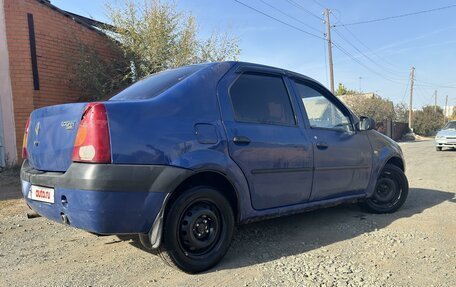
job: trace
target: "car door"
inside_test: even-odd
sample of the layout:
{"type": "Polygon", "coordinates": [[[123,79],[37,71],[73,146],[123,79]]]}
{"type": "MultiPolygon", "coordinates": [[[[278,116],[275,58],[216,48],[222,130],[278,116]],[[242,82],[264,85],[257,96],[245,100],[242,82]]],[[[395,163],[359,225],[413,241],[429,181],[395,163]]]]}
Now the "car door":
{"type": "Polygon", "coordinates": [[[294,88],[296,92],[305,116],[314,147],[314,176],[311,201],[326,199],[365,192],[369,181],[372,163],[372,150],[368,139],[365,133],[356,132],[352,120],[352,116],[346,107],[328,91],[320,85],[312,81],[303,79],[294,79],[294,88]]]}
{"type": "Polygon", "coordinates": [[[303,121],[295,116],[297,105],[296,98],[292,99],[288,91],[290,83],[279,71],[256,68],[245,68],[237,70],[226,76],[219,86],[219,95],[221,103],[223,121],[226,131],[229,155],[238,165],[242,170],[248,181],[253,208],[258,209],[265,209],[295,204],[307,201],[311,193],[313,166],[313,160],[312,143],[305,133],[303,121]]]}

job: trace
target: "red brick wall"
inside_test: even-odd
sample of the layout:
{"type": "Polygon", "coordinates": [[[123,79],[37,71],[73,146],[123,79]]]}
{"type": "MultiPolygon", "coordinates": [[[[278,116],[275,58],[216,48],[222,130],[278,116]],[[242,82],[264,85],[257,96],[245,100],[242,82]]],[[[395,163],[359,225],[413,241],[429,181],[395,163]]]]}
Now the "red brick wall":
{"type": "Polygon", "coordinates": [[[77,101],[81,94],[80,90],[71,83],[74,78],[74,68],[78,60],[79,50],[81,42],[92,47],[96,47],[98,53],[107,58],[117,57],[116,50],[111,46],[107,37],[76,22],[36,0],[5,0],[5,17],[11,81],[12,89],[18,152],[20,157],[22,144],[22,137],[26,121],[30,113],[35,109],[45,106],[77,101]],[[36,44],[37,62],[40,86],[40,90],[34,91],[28,27],[27,13],[33,14],[36,44]]]}

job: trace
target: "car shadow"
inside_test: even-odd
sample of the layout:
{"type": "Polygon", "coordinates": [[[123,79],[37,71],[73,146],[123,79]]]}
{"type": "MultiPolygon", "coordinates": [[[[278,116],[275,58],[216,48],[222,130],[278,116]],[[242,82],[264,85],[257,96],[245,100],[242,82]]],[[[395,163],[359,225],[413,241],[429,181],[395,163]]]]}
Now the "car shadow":
{"type": "MultiPolygon", "coordinates": [[[[389,214],[372,214],[365,211],[357,204],[344,204],[334,207],[322,209],[295,215],[287,216],[239,226],[233,240],[229,251],[220,263],[213,268],[202,273],[211,273],[219,270],[240,268],[272,261],[280,258],[300,254],[346,240],[352,239],[364,234],[387,227],[396,220],[410,217],[421,213],[425,210],[446,201],[456,203],[456,193],[420,188],[411,188],[406,202],[397,212],[389,214]]],[[[144,251],[154,253],[142,246],[137,235],[119,235],[114,243],[128,241],[131,245],[144,251]]]]}
{"type": "Polygon", "coordinates": [[[439,152],[455,152],[456,150],[456,148],[444,148],[439,152]]]}
{"type": "Polygon", "coordinates": [[[210,273],[216,270],[231,269],[263,263],[285,257],[303,253],[338,242],[354,238],[366,233],[381,229],[389,225],[396,220],[409,217],[421,213],[425,210],[446,201],[454,202],[454,193],[422,188],[412,188],[409,192],[409,196],[403,207],[395,213],[389,214],[371,214],[366,212],[357,204],[346,204],[331,208],[322,209],[297,215],[283,217],[240,226],[233,240],[230,250],[220,264],[205,273],[210,273]]]}

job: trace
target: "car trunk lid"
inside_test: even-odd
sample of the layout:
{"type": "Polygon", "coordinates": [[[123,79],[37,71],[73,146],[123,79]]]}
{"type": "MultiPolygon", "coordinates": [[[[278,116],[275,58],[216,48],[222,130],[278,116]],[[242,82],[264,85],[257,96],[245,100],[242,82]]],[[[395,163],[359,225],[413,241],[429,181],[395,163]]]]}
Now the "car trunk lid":
{"type": "Polygon", "coordinates": [[[81,119],[86,103],[72,103],[41,108],[36,110],[31,114],[30,121],[29,130],[27,138],[27,149],[29,164],[34,168],[38,170],[49,171],[66,171],[72,162],[72,155],[75,139],[81,119]]]}

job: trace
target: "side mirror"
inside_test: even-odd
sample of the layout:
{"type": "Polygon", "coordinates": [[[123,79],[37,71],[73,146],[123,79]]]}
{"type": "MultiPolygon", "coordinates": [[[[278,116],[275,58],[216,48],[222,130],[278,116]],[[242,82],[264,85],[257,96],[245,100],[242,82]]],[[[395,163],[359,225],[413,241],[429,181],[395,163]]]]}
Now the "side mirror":
{"type": "Polygon", "coordinates": [[[362,117],[361,115],[360,120],[357,124],[357,129],[360,131],[364,131],[371,130],[375,128],[375,121],[371,118],[363,116],[362,117]]]}

